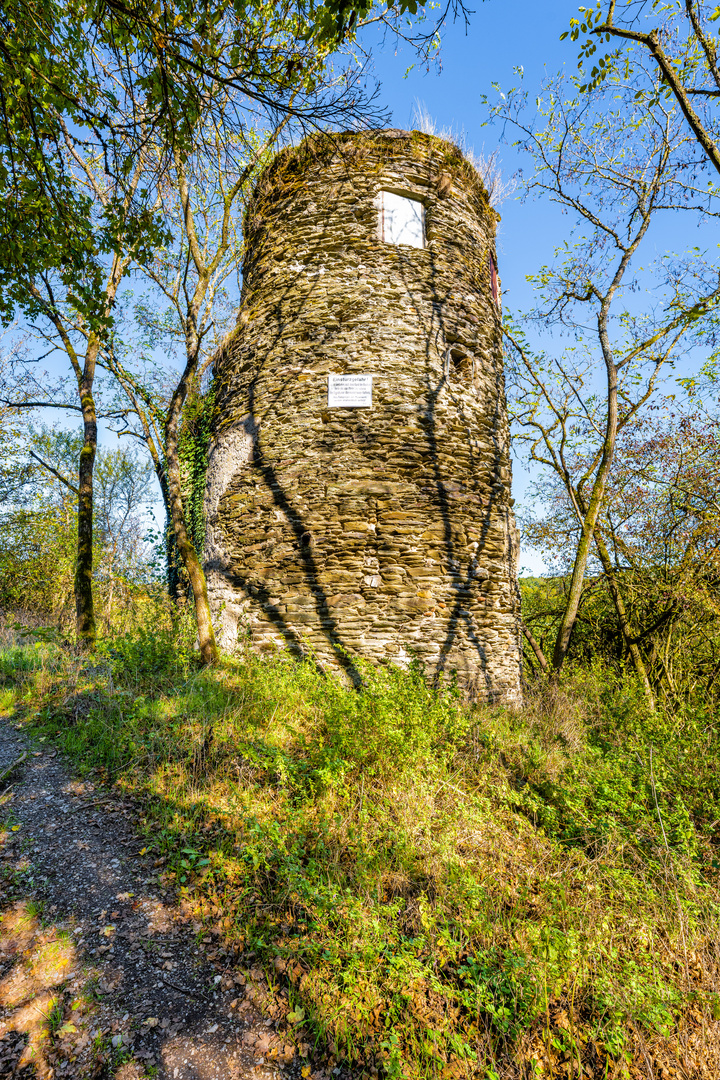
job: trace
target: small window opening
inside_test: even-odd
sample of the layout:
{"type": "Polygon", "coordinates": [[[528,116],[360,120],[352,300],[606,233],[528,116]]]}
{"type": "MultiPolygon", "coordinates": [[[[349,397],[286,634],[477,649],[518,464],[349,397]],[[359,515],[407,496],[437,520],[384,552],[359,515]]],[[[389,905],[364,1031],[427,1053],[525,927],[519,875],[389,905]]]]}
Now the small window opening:
{"type": "Polygon", "coordinates": [[[463,351],[456,349],[448,348],[445,359],[445,376],[457,380],[466,382],[471,381],[474,383],[475,373],[475,362],[474,357],[469,355],[463,351]]]}
{"type": "Polygon", "coordinates": [[[385,243],[394,244],[403,244],[420,248],[425,248],[425,216],[423,204],[419,201],[399,195],[389,191],[382,190],[379,194],[379,214],[380,236],[385,243]]]}

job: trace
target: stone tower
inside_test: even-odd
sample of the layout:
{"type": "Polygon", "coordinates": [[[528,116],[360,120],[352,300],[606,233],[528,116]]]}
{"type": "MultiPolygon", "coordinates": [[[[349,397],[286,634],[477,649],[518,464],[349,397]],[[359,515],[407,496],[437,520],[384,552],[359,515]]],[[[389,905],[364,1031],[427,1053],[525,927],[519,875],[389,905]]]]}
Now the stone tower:
{"type": "Polygon", "coordinates": [[[453,676],[480,700],[518,700],[521,656],[516,553],[494,238],[496,219],[480,177],[454,145],[419,132],[386,131],[315,136],[278,155],[260,178],[248,210],[242,302],[236,329],[216,359],[214,422],[206,491],[206,572],[221,642],[228,648],[239,638],[262,650],[283,647],[314,654],[320,664],[352,667],[356,656],[405,664],[416,654],[431,675],[453,676]]]}

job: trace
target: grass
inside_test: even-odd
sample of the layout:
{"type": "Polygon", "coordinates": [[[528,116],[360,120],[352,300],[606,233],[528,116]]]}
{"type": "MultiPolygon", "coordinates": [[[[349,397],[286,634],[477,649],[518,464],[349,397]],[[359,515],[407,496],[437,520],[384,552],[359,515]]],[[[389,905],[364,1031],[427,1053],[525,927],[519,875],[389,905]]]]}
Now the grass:
{"type": "Polygon", "coordinates": [[[215,670],[197,670],[192,651],[168,631],[117,636],[83,661],[47,640],[8,645],[0,654],[4,710],[60,746],[77,764],[138,798],[148,842],[186,903],[232,942],[246,971],[263,972],[261,998],[271,1011],[283,1004],[287,1030],[324,1048],[330,1062],[344,1061],[371,1078],[592,1076],[716,1076],[719,1041],[718,953],[720,798],[717,725],[709,709],[648,716],[633,683],[601,671],[571,671],[560,688],[537,685],[522,710],[466,706],[452,688],[440,694],[428,686],[420,670],[365,669],[362,692],[286,657],[225,659],[215,670]]]}

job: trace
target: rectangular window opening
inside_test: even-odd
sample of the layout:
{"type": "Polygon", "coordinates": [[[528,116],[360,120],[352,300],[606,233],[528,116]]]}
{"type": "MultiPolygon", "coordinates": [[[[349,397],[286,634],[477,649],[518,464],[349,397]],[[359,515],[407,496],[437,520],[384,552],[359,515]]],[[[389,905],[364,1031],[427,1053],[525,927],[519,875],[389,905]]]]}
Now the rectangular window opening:
{"type": "Polygon", "coordinates": [[[474,383],[475,373],[475,363],[474,358],[463,350],[451,347],[449,347],[446,354],[445,363],[445,377],[450,378],[467,383],[474,383]]]}
{"type": "Polygon", "coordinates": [[[489,254],[488,258],[489,264],[491,289],[494,302],[497,307],[500,308],[500,294],[496,263],[492,254],[489,254]]]}
{"type": "Polygon", "coordinates": [[[379,221],[381,238],[386,243],[398,245],[402,244],[420,248],[425,248],[425,210],[422,202],[381,189],[379,196],[379,221]]]}

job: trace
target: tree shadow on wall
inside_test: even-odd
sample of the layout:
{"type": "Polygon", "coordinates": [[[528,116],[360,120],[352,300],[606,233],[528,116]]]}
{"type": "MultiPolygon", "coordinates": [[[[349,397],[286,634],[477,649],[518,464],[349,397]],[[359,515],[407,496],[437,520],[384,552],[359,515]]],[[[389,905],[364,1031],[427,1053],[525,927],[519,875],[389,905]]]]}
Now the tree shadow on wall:
{"type": "MultiPolygon", "coordinates": [[[[503,369],[500,360],[492,364],[493,390],[485,399],[492,445],[492,456],[479,461],[468,419],[463,416],[462,392],[469,384],[476,393],[475,367],[479,343],[465,340],[457,320],[449,319],[447,280],[439,270],[435,252],[430,248],[430,286],[432,298],[432,314],[429,322],[417,297],[416,274],[410,258],[399,248],[398,259],[409,299],[424,330],[425,384],[428,405],[418,409],[433,468],[433,488],[431,501],[442,523],[445,564],[449,590],[453,597],[437,667],[437,679],[448,673],[448,657],[462,627],[476,652],[486,695],[492,698],[495,691],[490,678],[487,653],[467,604],[473,593],[473,582],[479,579],[493,518],[508,512],[501,506],[504,485],[501,481],[501,470],[507,462],[508,448],[503,445],[502,434],[505,394],[503,369]],[[452,498],[441,462],[440,449],[442,426],[438,420],[438,405],[444,390],[448,393],[462,419],[471,463],[471,493],[482,508],[478,546],[463,569],[464,559],[453,538],[452,498]],[[484,485],[490,491],[486,498],[482,497],[483,476],[495,481],[484,485]],[[464,363],[455,362],[459,356],[464,363]]],[[[501,354],[500,319],[498,311],[497,324],[485,346],[496,355],[501,354]]],[[[510,544],[505,549],[507,575],[511,588],[515,573],[510,544]]],[[[475,253],[479,262],[488,256],[485,251],[475,253]]]]}
{"type": "MultiPolygon", "coordinates": [[[[449,303],[448,272],[442,270],[432,248],[421,252],[393,247],[393,273],[402,281],[406,294],[403,300],[413,309],[420,329],[424,354],[424,397],[417,405],[417,415],[427,447],[431,475],[405,474],[416,487],[422,483],[433,513],[442,523],[443,570],[451,600],[441,647],[438,677],[448,674],[449,656],[461,633],[476,654],[485,697],[493,694],[485,646],[468,603],[476,595],[493,519],[508,513],[502,504],[504,489],[500,470],[508,463],[503,428],[504,387],[501,361],[482,367],[495,380],[491,393],[483,386],[486,409],[484,414],[493,455],[478,459],[470,417],[463,417],[463,379],[452,358],[463,354],[473,362],[482,342],[463,338],[457,306],[449,303]],[[448,394],[457,408],[471,465],[467,495],[480,514],[479,544],[470,558],[453,537],[454,524],[452,482],[441,459],[443,425],[437,414],[440,398],[448,394]],[[425,262],[422,275],[418,274],[418,257],[425,262]]],[[[319,274],[309,283],[303,267],[286,279],[285,287],[274,296],[272,311],[263,318],[262,359],[253,356],[254,371],[239,391],[244,404],[234,412],[250,415],[246,429],[252,433],[252,455],[247,467],[259,480],[272,505],[291,530],[295,560],[312,600],[318,630],[357,686],[361,679],[349,656],[351,649],[343,637],[342,618],[333,614],[315,554],[310,524],[293,499],[272,453],[268,456],[261,437],[264,417],[282,401],[298,374],[287,374],[262,401],[263,416],[259,416],[258,391],[267,371],[302,362],[303,355],[315,364],[325,344],[334,351],[342,337],[342,319],[333,311],[333,322],[319,329],[316,318],[308,323],[317,331],[311,351],[293,356],[290,340],[314,303],[323,283],[319,274]]],[[[302,639],[268,586],[256,573],[239,570],[236,559],[224,565],[212,564],[207,568],[217,570],[254,601],[294,654],[307,655],[302,639]]],[[[314,237],[314,252],[330,251],[337,240],[329,226],[314,237]]],[[[496,354],[500,347],[498,326],[485,336],[485,350],[496,354]]],[[[348,436],[357,441],[357,419],[347,416],[348,436]]],[[[505,549],[509,582],[513,580],[512,551],[505,549]]],[[[487,257],[487,249],[472,253],[477,260],[487,257]]],[[[248,310],[253,297],[243,297],[243,308],[248,310]]],[[[479,304],[489,304],[488,296],[480,295],[479,304]]],[[[402,474],[402,465],[394,467],[402,474]]]]}
{"type": "MultiPolygon", "coordinates": [[[[266,368],[275,358],[275,349],[283,347],[283,337],[287,328],[283,314],[284,301],[295,293],[302,274],[300,270],[288,282],[284,290],[277,296],[273,311],[275,326],[272,336],[265,338],[265,358],[259,362],[246,388],[248,420],[246,427],[252,438],[252,451],[248,465],[254,475],[261,479],[264,491],[270,495],[273,508],[278,511],[291,530],[297,561],[302,568],[304,580],[311,595],[319,629],[331,647],[336,660],[356,687],[362,686],[362,677],[352,659],[352,651],[329,604],[329,597],[320,579],[319,569],[313,552],[314,540],[310,526],[288,493],[274,463],[269,459],[261,443],[262,424],[258,418],[257,390],[266,368]]],[[[214,560],[206,565],[206,571],[217,571],[230,580],[234,588],[242,591],[258,605],[265,617],[280,634],[291,654],[317,662],[300,633],[294,628],[263,581],[251,572],[240,572],[235,562],[229,559],[224,564],[214,560]]],[[[265,411],[279,402],[292,381],[290,377],[277,389],[265,411]]],[[[312,302],[317,286],[308,290],[297,316],[312,302]]]]}

